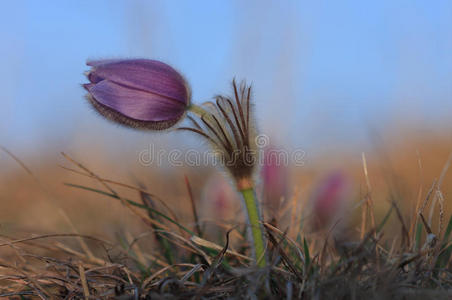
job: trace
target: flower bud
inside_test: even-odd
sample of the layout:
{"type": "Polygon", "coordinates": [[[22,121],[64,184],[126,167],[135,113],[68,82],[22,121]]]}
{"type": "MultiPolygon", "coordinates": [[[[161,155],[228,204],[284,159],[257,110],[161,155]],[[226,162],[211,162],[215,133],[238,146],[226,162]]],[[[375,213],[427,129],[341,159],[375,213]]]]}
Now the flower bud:
{"type": "Polygon", "coordinates": [[[99,113],[108,119],[129,127],[156,130],[163,130],[171,127],[183,118],[190,101],[190,91],[187,84],[182,75],[168,65],[155,60],[139,59],[121,59],[119,60],[103,60],[86,62],[92,69],[86,74],[90,83],[82,85],[88,92],[88,100],[99,113]]]}
{"type": "Polygon", "coordinates": [[[344,215],[344,211],[347,205],[349,193],[349,182],[347,177],[341,172],[337,171],[329,174],[318,183],[312,198],[314,223],[313,225],[314,229],[324,229],[339,219],[344,215]]]}
{"type": "Polygon", "coordinates": [[[201,196],[200,214],[201,218],[207,224],[204,228],[204,233],[211,238],[216,239],[220,236],[224,237],[225,230],[233,220],[238,219],[237,212],[241,210],[236,206],[241,202],[231,185],[222,174],[212,174],[207,181],[203,188],[201,196]]]}
{"type": "Polygon", "coordinates": [[[202,203],[203,213],[207,219],[208,218],[213,219],[217,221],[222,222],[232,219],[234,219],[236,211],[234,204],[240,201],[237,197],[236,193],[226,179],[221,175],[212,175],[205,185],[203,191],[201,199],[202,203]]]}
{"type": "Polygon", "coordinates": [[[288,174],[286,163],[283,159],[281,161],[281,151],[272,146],[270,146],[264,149],[264,160],[261,172],[262,172],[263,184],[263,203],[269,219],[273,219],[278,220],[281,203],[282,200],[286,199],[288,188],[287,186],[288,174]]]}

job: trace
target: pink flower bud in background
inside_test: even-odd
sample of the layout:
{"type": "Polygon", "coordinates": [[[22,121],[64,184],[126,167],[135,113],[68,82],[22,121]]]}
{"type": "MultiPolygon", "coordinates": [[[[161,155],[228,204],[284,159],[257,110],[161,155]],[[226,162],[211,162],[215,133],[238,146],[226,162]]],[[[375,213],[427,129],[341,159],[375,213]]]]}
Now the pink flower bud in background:
{"type": "MultiPolygon", "coordinates": [[[[201,199],[201,210],[200,214],[202,219],[209,221],[216,221],[222,223],[235,219],[236,219],[236,211],[241,209],[236,205],[241,203],[236,192],[228,181],[222,175],[212,175],[204,186],[201,199]]],[[[212,226],[205,226],[208,228],[212,226]]]]}
{"type": "Polygon", "coordinates": [[[313,224],[314,229],[326,229],[343,216],[347,205],[350,188],[348,178],[341,172],[337,171],[329,174],[318,182],[311,199],[312,200],[313,224]]]}
{"type": "Polygon", "coordinates": [[[88,92],[88,99],[95,109],[103,116],[113,121],[130,127],[157,130],[167,129],[182,119],[190,102],[190,91],[186,82],[182,76],[170,66],[156,60],[138,59],[124,59],[120,60],[106,60],[90,61],[86,64],[93,68],[86,74],[90,83],[82,85],[88,92]]]}
{"type": "Polygon", "coordinates": [[[266,218],[269,222],[271,219],[278,220],[282,200],[286,199],[288,186],[287,182],[288,178],[288,172],[287,163],[284,159],[279,150],[274,147],[270,146],[264,150],[264,156],[263,165],[261,170],[261,174],[263,181],[263,204],[266,214],[266,218]]]}

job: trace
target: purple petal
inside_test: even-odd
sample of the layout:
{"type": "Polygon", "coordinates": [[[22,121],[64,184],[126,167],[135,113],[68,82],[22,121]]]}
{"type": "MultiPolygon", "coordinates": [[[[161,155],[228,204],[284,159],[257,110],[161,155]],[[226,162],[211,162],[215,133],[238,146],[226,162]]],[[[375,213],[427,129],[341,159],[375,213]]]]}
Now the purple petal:
{"type": "Polygon", "coordinates": [[[177,120],[182,116],[185,110],[185,105],[177,101],[159,95],[137,90],[127,88],[117,84],[108,80],[104,80],[96,84],[86,84],[85,87],[96,101],[122,114],[127,117],[142,121],[160,121],[177,120]]]}
{"type": "Polygon", "coordinates": [[[91,83],[95,83],[94,84],[99,82],[105,79],[105,78],[102,77],[97,74],[96,73],[94,69],[93,71],[89,71],[86,76],[87,76],[88,79],[91,83]]]}
{"type": "Polygon", "coordinates": [[[188,104],[189,93],[184,79],[178,72],[168,65],[158,61],[142,59],[131,59],[129,60],[118,60],[96,61],[88,62],[88,64],[94,67],[93,74],[93,80],[98,80],[99,78],[106,79],[121,85],[132,88],[149,92],[174,99],[186,105],[188,104]]]}
{"type": "Polygon", "coordinates": [[[85,91],[86,89],[89,93],[90,89],[95,85],[90,83],[88,84],[82,84],[82,85],[85,89],[85,91]]]}

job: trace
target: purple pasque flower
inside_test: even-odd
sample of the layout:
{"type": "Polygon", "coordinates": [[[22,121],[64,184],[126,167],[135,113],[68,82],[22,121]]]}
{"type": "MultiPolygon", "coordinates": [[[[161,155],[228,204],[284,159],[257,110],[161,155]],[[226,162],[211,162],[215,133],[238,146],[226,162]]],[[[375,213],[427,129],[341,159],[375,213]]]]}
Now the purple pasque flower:
{"type": "Polygon", "coordinates": [[[169,128],[182,119],[190,103],[190,90],[183,76],[167,64],[155,60],[141,59],[119,59],[115,60],[106,60],[88,61],[87,65],[93,68],[86,74],[90,83],[82,85],[88,92],[88,100],[101,115],[113,121],[130,127],[160,130],[169,128]]]}

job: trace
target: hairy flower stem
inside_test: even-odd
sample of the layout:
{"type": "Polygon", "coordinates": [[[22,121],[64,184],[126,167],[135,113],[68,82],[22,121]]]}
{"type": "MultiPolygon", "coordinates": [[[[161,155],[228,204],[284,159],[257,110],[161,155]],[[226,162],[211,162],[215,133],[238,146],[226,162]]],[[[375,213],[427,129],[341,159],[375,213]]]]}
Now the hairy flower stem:
{"type": "Polygon", "coordinates": [[[205,109],[200,106],[193,103],[192,102],[188,108],[188,110],[192,112],[196,115],[200,117],[202,117],[209,114],[205,109]]]}
{"type": "MultiPolygon", "coordinates": [[[[232,177],[236,180],[237,188],[243,198],[245,206],[248,223],[251,229],[249,236],[253,252],[253,256],[256,261],[256,265],[261,268],[266,266],[265,247],[264,237],[260,220],[260,215],[253,182],[251,175],[253,171],[254,161],[250,159],[252,154],[250,141],[249,112],[249,102],[246,111],[247,115],[246,119],[243,110],[242,104],[245,92],[245,86],[241,87],[242,95],[240,98],[235,82],[233,82],[235,92],[236,106],[228,98],[222,98],[225,103],[229,104],[228,113],[217,98],[217,104],[211,103],[217,110],[216,113],[205,109],[205,108],[192,103],[187,109],[202,121],[201,125],[192,119],[196,128],[186,128],[182,127],[181,129],[190,130],[199,134],[210,141],[221,154],[232,177]]],[[[249,101],[249,95],[250,91],[248,87],[248,93],[245,100],[249,101]]]]}
{"type": "Polygon", "coordinates": [[[212,119],[212,114],[205,109],[201,106],[191,103],[189,107],[188,108],[189,111],[198,116],[201,120],[204,119],[209,122],[209,124],[214,122],[213,117],[212,119]]]}
{"type": "Polygon", "coordinates": [[[257,266],[261,267],[265,267],[266,263],[264,252],[265,252],[264,239],[262,229],[260,222],[260,217],[257,200],[254,188],[252,185],[243,185],[238,181],[238,189],[242,196],[243,197],[247,212],[248,222],[251,228],[251,234],[254,253],[253,253],[257,262],[257,266]]]}

